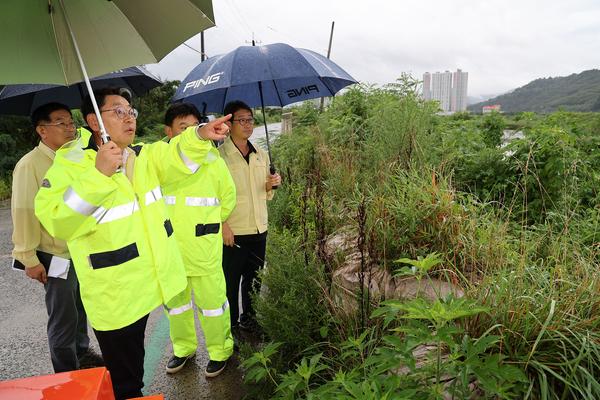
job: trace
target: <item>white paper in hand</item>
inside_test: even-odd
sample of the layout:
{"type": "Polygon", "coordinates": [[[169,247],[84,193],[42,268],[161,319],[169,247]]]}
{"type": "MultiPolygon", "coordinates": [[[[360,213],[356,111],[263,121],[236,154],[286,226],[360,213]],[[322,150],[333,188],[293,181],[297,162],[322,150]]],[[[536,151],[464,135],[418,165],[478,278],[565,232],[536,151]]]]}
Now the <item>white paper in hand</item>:
{"type": "Polygon", "coordinates": [[[70,266],[70,260],[61,257],[53,256],[48,270],[48,276],[54,278],[67,279],[68,274],[70,266]]]}

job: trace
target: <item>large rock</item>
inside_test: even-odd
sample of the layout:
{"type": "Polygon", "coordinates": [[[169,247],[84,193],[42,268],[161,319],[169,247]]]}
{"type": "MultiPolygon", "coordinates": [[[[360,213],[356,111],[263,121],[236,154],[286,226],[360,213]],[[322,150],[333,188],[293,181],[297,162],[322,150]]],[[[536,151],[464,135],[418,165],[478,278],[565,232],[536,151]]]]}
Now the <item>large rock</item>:
{"type": "MultiPolygon", "coordinates": [[[[433,301],[439,298],[444,298],[451,294],[458,298],[464,296],[463,290],[452,283],[435,278],[424,278],[419,280],[414,277],[393,277],[390,272],[372,262],[368,254],[361,255],[358,246],[358,234],[347,226],[326,238],[325,251],[330,259],[337,259],[344,256],[343,265],[334,271],[332,279],[331,293],[335,303],[342,311],[349,314],[357,311],[362,277],[365,293],[368,289],[371,301],[376,302],[387,299],[413,299],[417,297],[422,297],[433,301]]],[[[426,363],[431,361],[432,353],[438,350],[436,344],[418,345],[413,351],[413,355],[416,361],[416,367],[420,368],[426,363]]],[[[470,384],[472,391],[471,400],[482,398],[475,381],[470,384]]],[[[392,372],[399,375],[409,374],[409,367],[401,366],[392,372]]],[[[444,387],[448,388],[452,385],[453,377],[444,376],[444,387]]],[[[443,398],[449,400],[454,397],[445,391],[443,398]]],[[[448,356],[445,348],[442,358],[447,361],[448,356]]]]}
{"type": "Polygon", "coordinates": [[[358,246],[357,234],[349,228],[344,228],[326,238],[325,251],[330,259],[336,259],[341,256],[345,258],[342,267],[335,270],[332,277],[331,293],[338,306],[350,313],[357,309],[357,300],[360,295],[361,281],[363,282],[365,294],[368,289],[369,297],[374,301],[389,299],[412,299],[418,297],[422,297],[433,300],[447,297],[450,293],[457,297],[462,297],[464,293],[461,288],[451,283],[435,278],[426,278],[419,280],[414,277],[393,277],[390,272],[374,264],[368,254],[364,254],[362,259],[358,246]]]}

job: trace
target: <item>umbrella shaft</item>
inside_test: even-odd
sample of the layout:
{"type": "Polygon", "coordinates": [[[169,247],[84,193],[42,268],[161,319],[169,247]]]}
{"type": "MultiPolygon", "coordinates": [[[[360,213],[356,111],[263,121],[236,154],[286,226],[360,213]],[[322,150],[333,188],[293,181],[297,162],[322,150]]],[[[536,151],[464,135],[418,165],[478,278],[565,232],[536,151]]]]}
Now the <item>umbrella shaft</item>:
{"type": "Polygon", "coordinates": [[[261,108],[264,121],[265,132],[267,145],[267,149],[270,162],[271,166],[273,165],[273,161],[270,148],[270,143],[267,123],[267,119],[265,111],[263,95],[262,82],[260,81],[259,80],[258,85],[261,104],[261,108]]]}
{"type": "Polygon", "coordinates": [[[106,143],[111,140],[106,131],[93,91],[78,45],[69,20],[67,13],[62,0],[60,0],[60,5],[62,9],[69,32],[72,39],[73,44],[80,66],[88,92],[90,96],[93,107],[98,120],[101,136],[103,143],[106,143]]]}

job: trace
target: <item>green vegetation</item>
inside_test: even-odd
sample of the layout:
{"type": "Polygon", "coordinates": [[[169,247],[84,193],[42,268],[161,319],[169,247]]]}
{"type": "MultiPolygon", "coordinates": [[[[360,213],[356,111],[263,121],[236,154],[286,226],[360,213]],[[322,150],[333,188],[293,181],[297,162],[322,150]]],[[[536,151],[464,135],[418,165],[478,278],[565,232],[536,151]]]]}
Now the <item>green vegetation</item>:
{"type": "Polygon", "coordinates": [[[512,113],[527,111],[541,113],[550,113],[560,109],[579,112],[600,111],[600,70],[595,69],[563,77],[540,78],[510,92],[480,103],[470,105],[467,109],[480,114],[483,106],[487,105],[500,104],[503,112],[512,113]]]}
{"type": "Polygon", "coordinates": [[[10,197],[12,171],[16,163],[23,155],[37,144],[36,136],[30,127],[31,125],[28,118],[15,116],[0,116],[0,200],[10,197]]]}
{"type": "Polygon", "coordinates": [[[357,87],[337,98],[323,114],[308,104],[294,110],[294,132],[279,138],[273,150],[284,181],[270,207],[268,266],[262,273],[263,290],[256,295],[258,318],[268,342],[248,354],[244,363],[250,398],[397,399],[479,398],[552,399],[600,399],[600,283],[598,183],[598,115],[560,111],[544,117],[526,112],[509,118],[496,114],[478,118],[465,113],[448,117],[437,117],[435,105],[418,99],[415,82],[404,76],[398,83],[381,88],[357,87]],[[503,142],[502,130],[522,131],[509,144],[503,142]]]}
{"type": "Polygon", "coordinates": [[[136,130],[136,140],[149,143],[160,140],[165,136],[164,129],[164,114],[169,105],[170,100],[174,94],[180,81],[169,81],[160,86],[153,89],[143,96],[134,99],[132,103],[134,107],[138,109],[139,113],[136,130]]]}
{"type": "MultiPolygon", "coordinates": [[[[268,264],[262,274],[263,288],[255,296],[259,323],[268,341],[244,352],[249,398],[396,399],[482,398],[549,399],[600,399],[600,209],[599,205],[600,169],[600,115],[560,110],[546,116],[527,111],[510,116],[496,114],[477,117],[465,112],[447,117],[436,116],[437,105],[419,99],[416,82],[404,75],[398,82],[381,88],[357,87],[336,98],[322,114],[312,103],[294,108],[293,133],[281,136],[274,145],[275,161],[285,181],[270,206],[268,264]],[[506,129],[514,132],[510,142],[502,135],[506,129]]],[[[7,196],[13,164],[38,141],[24,118],[4,117],[0,119],[0,196],[7,196]]],[[[161,119],[174,83],[169,83],[135,102],[139,109],[138,132],[143,142],[162,137],[161,119]]],[[[278,110],[268,110],[267,120],[277,119],[278,110]]]]}

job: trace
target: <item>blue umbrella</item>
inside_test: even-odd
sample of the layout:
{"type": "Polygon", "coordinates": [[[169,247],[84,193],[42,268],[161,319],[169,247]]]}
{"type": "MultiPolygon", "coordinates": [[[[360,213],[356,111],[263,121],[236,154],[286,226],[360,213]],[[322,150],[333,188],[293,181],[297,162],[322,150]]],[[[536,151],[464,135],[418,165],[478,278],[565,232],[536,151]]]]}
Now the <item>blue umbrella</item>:
{"type": "MultiPolygon", "coordinates": [[[[281,106],[310,99],[333,95],[343,88],[357,81],[335,63],[323,56],[310,50],[294,48],[286,44],[278,43],[262,46],[242,46],[228,53],[209,58],[195,67],[181,83],[171,101],[176,102],[185,101],[196,105],[201,110],[222,113],[225,105],[230,101],[237,100],[243,101],[251,107],[262,106],[264,115],[264,106],[281,106]]],[[[267,125],[265,124],[267,147],[271,158],[267,125]]]]}
{"type": "Polygon", "coordinates": [[[173,98],[173,102],[182,101],[191,102],[201,109],[206,102],[206,111],[222,113],[225,104],[233,100],[241,100],[253,107],[261,106],[259,83],[262,87],[264,106],[281,106],[318,97],[332,96],[344,87],[357,81],[336,64],[322,55],[306,49],[298,49],[282,43],[277,43],[263,46],[242,46],[228,53],[212,57],[199,64],[182,81],[173,98]]]}
{"type": "MultiPolygon", "coordinates": [[[[48,84],[26,84],[8,85],[0,88],[0,114],[29,115],[38,107],[49,102],[60,102],[72,108],[78,108],[87,93],[84,82],[67,86],[48,84]]],[[[143,67],[130,67],[91,79],[93,89],[99,89],[105,87],[126,87],[134,94],[140,96],[163,83],[143,67]]]]}

